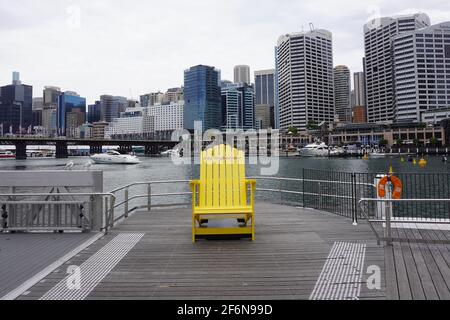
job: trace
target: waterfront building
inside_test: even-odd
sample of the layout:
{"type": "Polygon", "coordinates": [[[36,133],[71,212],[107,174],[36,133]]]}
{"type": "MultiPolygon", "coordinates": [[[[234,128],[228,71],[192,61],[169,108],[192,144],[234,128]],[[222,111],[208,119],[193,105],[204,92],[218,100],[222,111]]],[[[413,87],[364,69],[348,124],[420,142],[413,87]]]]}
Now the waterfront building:
{"type": "Polygon", "coordinates": [[[357,106],[361,106],[366,107],[366,97],[365,80],[365,76],[364,72],[357,72],[355,73],[354,74],[354,88],[353,92],[354,96],[354,100],[352,106],[352,107],[357,106]]]}
{"type": "Polygon", "coordinates": [[[181,100],[177,102],[173,102],[161,104],[156,104],[147,108],[143,121],[144,121],[143,126],[145,132],[150,132],[153,139],[160,140],[170,140],[173,131],[183,129],[184,107],[185,102],[181,100]]]}
{"type": "Polygon", "coordinates": [[[80,139],[91,139],[92,137],[93,125],[89,123],[85,123],[87,124],[83,124],[77,128],[75,136],[75,138],[80,139]]]}
{"type": "Polygon", "coordinates": [[[105,139],[105,132],[109,125],[109,123],[107,122],[101,121],[99,122],[93,123],[92,127],[91,138],[97,140],[101,140],[105,139]]]}
{"type": "Polygon", "coordinates": [[[75,129],[81,125],[86,122],[86,99],[77,94],[76,92],[67,91],[60,94],[58,101],[57,118],[57,122],[58,134],[65,137],[69,132],[72,137],[75,129]],[[70,121],[67,120],[70,118],[70,121]]]}
{"type": "Polygon", "coordinates": [[[394,56],[394,81],[396,97],[395,104],[395,116],[397,122],[422,122],[422,115],[428,111],[433,112],[426,115],[428,118],[433,113],[440,116],[446,113],[438,111],[450,107],[450,22],[445,22],[439,24],[403,33],[395,37],[393,42],[394,56]]]}
{"type": "Polygon", "coordinates": [[[88,105],[88,123],[90,123],[99,122],[101,119],[101,103],[100,101],[96,101],[94,104],[88,105]]]}
{"type": "Polygon", "coordinates": [[[184,97],[185,101],[184,112],[184,129],[194,131],[194,122],[198,121],[202,122],[203,130],[214,129],[220,129],[223,123],[222,119],[221,104],[221,89],[220,85],[221,75],[220,71],[211,66],[199,65],[184,71],[184,97]]]}
{"type": "Polygon", "coordinates": [[[222,87],[222,118],[224,122],[222,126],[223,129],[240,129],[249,130],[255,128],[255,96],[253,86],[249,85],[246,83],[236,83],[234,84],[228,84],[224,87],[222,87]]]}
{"type": "Polygon", "coordinates": [[[264,129],[275,128],[275,69],[255,71],[255,100],[256,126],[260,129],[264,129]]]}
{"type": "Polygon", "coordinates": [[[57,113],[59,97],[61,93],[61,89],[58,87],[50,86],[46,86],[43,91],[43,103],[42,120],[42,124],[44,135],[49,136],[55,136],[57,133],[57,128],[56,113],[57,113]]]}
{"type": "Polygon", "coordinates": [[[180,88],[170,88],[164,95],[164,97],[162,103],[177,103],[181,101],[183,101],[182,103],[184,104],[184,88],[182,87],[178,87],[180,88]]]}
{"type": "Polygon", "coordinates": [[[140,135],[143,133],[143,108],[128,108],[125,112],[121,113],[120,117],[114,119],[105,130],[105,138],[108,139],[118,136],[127,137],[127,136],[140,135]]]}
{"type": "Polygon", "coordinates": [[[366,112],[366,108],[363,106],[354,106],[352,109],[352,123],[367,123],[366,112]]]}
{"type": "Polygon", "coordinates": [[[100,98],[101,120],[107,122],[112,122],[114,119],[119,118],[121,113],[125,111],[128,105],[128,99],[124,97],[118,96],[106,95],[102,95],[100,98]]]}
{"type": "Polygon", "coordinates": [[[449,119],[450,119],[450,107],[445,107],[447,108],[441,108],[433,110],[430,110],[422,112],[421,116],[422,116],[421,120],[423,123],[432,124],[438,124],[442,122],[442,120],[449,119]]]}
{"type": "Polygon", "coordinates": [[[319,29],[306,32],[301,32],[283,35],[278,39],[276,58],[278,96],[277,100],[279,112],[280,129],[285,130],[292,126],[304,131],[312,123],[319,124],[323,122],[334,122],[334,95],[332,41],[332,33],[326,30],[319,29]]]}
{"type": "Polygon", "coordinates": [[[20,134],[27,133],[31,127],[33,118],[32,107],[33,102],[32,100],[33,90],[32,86],[22,84],[18,73],[14,71],[12,84],[0,87],[0,122],[2,130],[1,134],[5,134],[9,133],[16,134],[20,134]]]}
{"type": "Polygon", "coordinates": [[[404,145],[414,148],[414,142],[417,142],[421,145],[428,145],[432,139],[436,139],[438,143],[444,145],[446,144],[444,128],[440,126],[426,126],[416,123],[382,124],[366,123],[364,124],[349,124],[337,127],[330,132],[328,139],[330,145],[346,145],[355,144],[370,145],[374,146],[379,144],[382,139],[386,141],[388,147],[393,146],[398,140],[402,140],[404,145]]]}
{"type": "Polygon", "coordinates": [[[335,112],[338,117],[339,121],[344,122],[351,122],[351,86],[350,71],[348,67],[343,65],[340,65],[335,67],[333,71],[334,75],[334,85],[335,107],[335,112]]]}
{"type": "Polygon", "coordinates": [[[246,65],[239,65],[234,67],[234,83],[245,83],[249,85],[251,84],[250,75],[250,66],[246,65]]]}
{"type": "Polygon", "coordinates": [[[379,122],[390,123],[394,121],[395,115],[394,76],[393,69],[395,52],[393,52],[393,39],[398,35],[402,33],[422,28],[430,25],[430,19],[425,13],[418,13],[417,14],[389,17],[377,18],[364,25],[365,49],[365,62],[366,92],[366,105],[369,122],[379,122]]]}
{"type": "Polygon", "coordinates": [[[159,103],[162,103],[164,99],[165,94],[161,92],[157,92],[155,93],[151,93],[140,96],[140,101],[141,107],[145,108],[159,103]]]}
{"type": "Polygon", "coordinates": [[[41,131],[42,129],[42,125],[43,105],[44,99],[40,97],[36,97],[38,98],[33,98],[32,109],[32,127],[34,128],[39,127],[41,131]]]}

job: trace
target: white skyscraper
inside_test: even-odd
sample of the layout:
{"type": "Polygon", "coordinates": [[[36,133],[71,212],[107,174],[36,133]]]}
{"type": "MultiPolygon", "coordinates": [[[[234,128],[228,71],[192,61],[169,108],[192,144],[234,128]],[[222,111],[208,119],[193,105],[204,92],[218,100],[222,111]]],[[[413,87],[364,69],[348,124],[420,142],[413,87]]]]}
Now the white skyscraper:
{"type": "Polygon", "coordinates": [[[341,122],[351,122],[351,84],[350,71],[348,67],[343,65],[341,65],[334,68],[334,80],[335,110],[338,117],[341,122]]]}
{"type": "Polygon", "coordinates": [[[438,112],[450,106],[450,22],[445,22],[439,24],[398,35],[394,40],[394,69],[396,101],[395,102],[396,110],[395,114],[397,122],[421,122],[423,113],[427,111],[438,112]]]}
{"type": "Polygon", "coordinates": [[[319,124],[324,121],[331,123],[334,119],[334,95],[332,41],[332,33],[326,30],[319,29],[311,31],[284,35],[279,38],[276,53],[277,67],[278,100],[280,129],[285,130],[292,126],[302,130],[306,129],[309,123],[319,124]]]}
{"type": "Polygon", "coordinates": [[[250,67],[246,65],[239,65],[234,68],[234,83],[244,83],[251,84],[250,77],[250,67]]]}
{"type": "Polygon", "coordinates": [[[369,122],[392,122],[395,116],[394,111],[395,109],[393,69],[393,38],[402,33],[415,30],[430,25],[430,19],[426,14],[420,13],[416,14],[393,17],[385,17],[372,20],[364,26],[365,42],[365,65],[366,77],[367,113],[369,122]]]}

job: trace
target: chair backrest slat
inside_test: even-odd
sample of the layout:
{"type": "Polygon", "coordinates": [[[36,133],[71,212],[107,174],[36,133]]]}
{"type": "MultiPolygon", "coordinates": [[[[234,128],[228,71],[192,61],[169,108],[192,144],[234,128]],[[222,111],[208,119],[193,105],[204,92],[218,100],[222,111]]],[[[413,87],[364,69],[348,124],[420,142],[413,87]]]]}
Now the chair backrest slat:
{"type": "Polygon", "coordinates": [[[243,152],[233,148],[228,145],[217,145],[201,153],[201,159],[199,197],[199,202],[200,206],[209,208],[226,207],[238,207],[247,205],[247,194],[245,182],[245,156],[243,152]]]}

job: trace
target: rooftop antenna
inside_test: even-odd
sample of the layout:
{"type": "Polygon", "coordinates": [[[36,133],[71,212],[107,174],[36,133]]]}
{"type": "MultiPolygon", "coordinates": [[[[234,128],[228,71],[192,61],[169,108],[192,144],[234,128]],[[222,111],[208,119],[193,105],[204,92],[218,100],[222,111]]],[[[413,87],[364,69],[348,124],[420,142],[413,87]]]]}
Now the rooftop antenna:
{"type": "Polygon", "coordinates": [[[304,25],[302,25],[302,32],[304,32],[304,25]]]}
{"type": "Polygon", "coordinates": [[[313,23],[309,23],[310,29],[311,31],[315,31],[315,28],[313,23]]]}

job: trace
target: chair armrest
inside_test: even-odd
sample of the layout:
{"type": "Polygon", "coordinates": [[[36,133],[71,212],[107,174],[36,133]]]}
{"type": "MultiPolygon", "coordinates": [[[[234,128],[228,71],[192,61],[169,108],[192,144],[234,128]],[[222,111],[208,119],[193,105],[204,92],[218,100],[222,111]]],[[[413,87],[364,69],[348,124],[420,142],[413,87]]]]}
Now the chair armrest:
{"type": "Polygon", "coordinates": [[[256,180],[246,180],[246,185],[249,185],[253,188],[257,187],[256,186],[256,180]]]}
{"type": "Polygon", "coordinates": [[[193,180],[195,181],[191,181],[190,184],[190,188],[192,192],[194,192],[197,190],[195,189],[199,184],[200,186],[200,181],[198,180],[193,180]]]}

